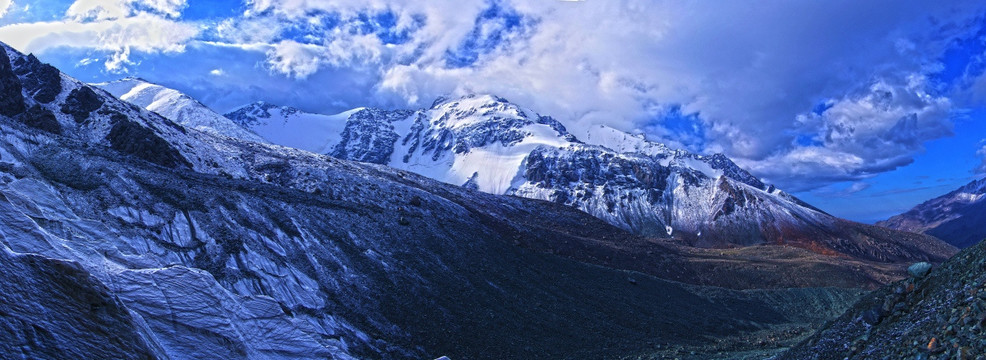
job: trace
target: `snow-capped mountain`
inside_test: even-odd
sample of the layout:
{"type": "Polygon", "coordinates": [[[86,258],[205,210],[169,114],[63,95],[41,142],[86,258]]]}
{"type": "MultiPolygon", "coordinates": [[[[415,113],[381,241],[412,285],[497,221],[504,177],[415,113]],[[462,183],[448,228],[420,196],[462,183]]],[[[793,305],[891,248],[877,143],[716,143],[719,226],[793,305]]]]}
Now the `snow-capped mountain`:
{"type": "Polygon", "coordinates": [[[118,98],[157,113],[184,126],[213,134],[229,136],[250,141],[263,142],[264,140],[252,132],[234,123],[192,98],[176,90],[148,82],[138,78],[126,78],[120,80],[92,85],[108,92],[118,98]]]}
{"type": "Polygon", "coordinates": [[[876,251],[874,260],[892,260],[913,250],[905,240],[881,239],[874,241],[875,231],[859,231],[867,225],[851,223],[831,216],[757,179],[721,154],[705,156],[674,149],[605,126],[590,130],[588,137],[594,144],[579,141],[559,122],[492,95],[473,95],[458,99],[444,98],[436,100],[430,108],[414,111],[361,108],[330,116],[313,115],[257,103],[226,116],[269,139],[269,126],[251,126],[255,123],[277,124],[276,133],[311,134],[297,138],[284,136],[279,144],[331,155],[338,158],[371,162],[421,174],[451,184],[462,185],[495,194],[506,194],[555,202],[573,206],[617,226],[645,236],[674,237],[690,245],[705,247],[743,246],[766,243],[795,245],[826,254],[839,253],[868,257],[856,241],[880,243],[885,240],[898,256],[876,251]],[[327,124],[337,129],[345,122],[341,135],[325,136],[327,124]],[[308,120],[295,122],[291,119],[322,119],[323,124],[308,120]]]}
{"type": "Polygon", "coordinates": [[[965,248],[973,245],[986,238],[986,208],[986,178],[973,181],[962,187],[942,196],[927,201],[918,205],[906,212],[877,223],[876,225],[898,230],[927,234],[937,237],[959,248],[965,248]]]}
{"type": "Polygon", "coordinates": [[[291,144],[291,147],[302,149],[322,154],[329,153],[335,145],[339,143],[348,118],[351,114],[363,110],[357,109],[335,115],[326,115],[306,113],[294,108],[278,106],[261,102],[238,108],[225,116],[241,126],[257,133],[264,133],[263,137],[271,143],[282,145],[291,144]]]}
{"type": "MultiPolygon", "coordinates": [[[[653,344],[685,344],[699,337],[742,336],[771,327],[810,326],[831,317],[859,292],[839,289],[780,289],[751,292],[692,286],[604,266],[602,254],[592,266],[548,253],[614,243],[657,249],[647,265],[684,275],[695,269],[670,248],[634,236],[570,207],[516,197],[491,195],[443,183],[394,168],[341,160],[300,150],[220,136],[182,126],[155,113],[133,106],[2,45],[0,54],[0,244],[0,358],[252,359],[455,358],[602,358],[653,351],[653,344]]],[[[841,271],[858,276],[860,267],[878,269],[886,265],[854,260],[841,271]]],[[[701,275],[725,284],[733,273],[712,269],[701,275]]],[[[936,252],[912,253],[913,258],[944,256],[936,252]]],[[[355,126],[348,134],[360,139],[368,135],[355,126]]]]}
{"type": "Polygon", "coordinates": [[[559,146],[569,143],[571,137],[557,121],[520,108],[500,98],[489,96],[475,96],[453,101],[437,101],[431,109],[423,111],[396,110],[392,111],[368,108],[359,108],[331,116],[311,114],[263,103],[253,104],[230,113],[226,116],[278,144],[347,159],[382,164],[424,175],[448,183],[460,185],[470,182],[482,191],[497,194],[507,193],[526,155],[540,145],[559,146]]]}

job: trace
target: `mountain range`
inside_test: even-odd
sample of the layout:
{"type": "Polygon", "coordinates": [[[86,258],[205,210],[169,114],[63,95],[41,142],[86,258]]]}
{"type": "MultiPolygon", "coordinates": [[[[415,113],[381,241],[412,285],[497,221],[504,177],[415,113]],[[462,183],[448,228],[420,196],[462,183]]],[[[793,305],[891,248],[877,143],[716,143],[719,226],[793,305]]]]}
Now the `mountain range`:
{"type": "MultiPolygon", "coordinates": [[[[270,142],[348,160],[374,163],[421,174],[434,179],[494,194],[506,194],[561,203],[581,210],[609,223],[642,236],[672,238],[685,245],[704,248],[740,247],[760,244],[797,246],[824,255],[840,254],[873,261],[939,260],[950,251],[933,239],[876,228],[835,218],[756,178],[721,154],[705,156],[678,150],[604,126],[591,128],[587,137],[592,143],[581,141],[556,120],[492,95],[470,95],[460,98],[438,98],[428,110],[394,110],[359,108],[333,115],[310,114],[297,109],[260,102],[229,112],[226,117],[270,142]]],[[[128,93],[154,86],[132,78],[100,86],[125,99],[128,93]]],[[[190,104],[173,103],[177,108],[190,104]]],[[[164,113],[180,113],[174,108],[164,113]]]]}
{"type": "Polygon", "coordinates": [[[876,225],[898,230],[931,235],[943,240],[959,248],[965,248],[976,244],[986,238],[986,226],[986,201],[982,201],[986,195],[986,179],[978,179],[960,188],[939,197],[927,201],[906,212],[877,223],[876,225]]]}
{"type": "Polygon", "coordinates": [[[721,155],[698,156],[601,127],[591,144],[576,139],[559,123],[491,95],[441,100],[424,110],[359,109],[328,117],[265,104],[250,105],[222,118],[180,92],[133,79],[94,87],[72,78],[33,57],[1,45],[0,62],[0,271],[8,275],[0,284],[0,355],[23,358],[110,357],[145,359],[226,358],[278,359],[435,358],[446,355],[455,359],[673,357],[689,354],[777,354],[845,311],[869,288],[899,279],[911,261],[944,262],[956,249],[931,237],[852,223],[826,214],[758,180],[721,155]],[[276,143],[277,135],[309,141],[307,150],[276,143]]]}

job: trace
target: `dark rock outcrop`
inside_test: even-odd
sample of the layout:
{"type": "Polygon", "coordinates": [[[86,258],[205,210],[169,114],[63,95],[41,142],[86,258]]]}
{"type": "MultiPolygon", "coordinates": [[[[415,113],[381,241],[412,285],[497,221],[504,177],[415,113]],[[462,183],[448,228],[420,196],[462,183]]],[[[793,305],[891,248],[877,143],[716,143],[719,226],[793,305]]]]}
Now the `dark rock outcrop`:
{"type": "Polygon", "coordinates": [[[39,129],[56,134],[61,134],[63,129],[54,114],[50,111],[37,104],[35,104],[20,116],[20,120],[27,125],[39,129]]]}
{"type": "Polygon", "coordinates": [[[81,87],[71,91],[61,109],[62,113],[71,115],[77,123],[81,123],[89,117],[92,111],[99,109],[103,104],[103,100],[89,87],[81,87]]]}
{"type": "Polygon", "coordinates": [[[192,166],[182,155],[167,142],[150,129],[126,118],[122,115],[115,115],[111,117],[113,125],[106,138],[113,149],[165,167],[178,167],[191,168],[192,166]]]}
{"type": "Polygon", "coordinates": [[[376,109],[363,109],[351,115],[342,133],[342,139],[329,154],[333,157],[377,164],[387,164],[394,150],[394,145],[400,137],[395,131],[391,121],[403,119],[410,115],[410,111],[388,111],[376,109]]]}
{"type": "Polygon", "coordinates": [[[41,103],[49,103],[55,100],[57,96],[62,90],[60,72],[54,67],[48,64],[40,62],[32,53],[26,57],[17,59],[14,63],[15,73],[23,79],[24,89],[37,101],[41,103]]]}
{"type": "Polygon", "coordinates": [[[24,112],[25,108],[21,84],[17,76],[12,70],[11,63],[6,51],[0,47],[0,115],[11,117],[15,116],[24,112]]]}

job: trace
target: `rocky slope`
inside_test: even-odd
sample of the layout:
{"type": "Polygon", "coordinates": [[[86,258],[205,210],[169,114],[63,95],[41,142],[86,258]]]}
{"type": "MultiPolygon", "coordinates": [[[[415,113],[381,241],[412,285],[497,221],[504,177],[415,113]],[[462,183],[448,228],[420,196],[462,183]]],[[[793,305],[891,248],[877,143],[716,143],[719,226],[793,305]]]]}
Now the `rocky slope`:
{"type": "Polygon", "coordinates": [[[867,295],[844,314],[809,339],[784,354],[780,359],[906,359],[978,359],[986,356],[986,269],[986,242],[980,242],[955,256],[923,277],[914,277],[894,283],[867,295]]]}
{"type": "MultiPolygon", "coordinates": [[[[686,285],[641,273],[594,265],[551,254],[544,244],[585,248],[616,239],[640,239],[570,207],[543,201],[485,194],[388,167],[356,163],[287,148],[214,135],[183,126],[76,81],[35,60],[2,45],[0,59],[0,270],[11,277],[0,284],[0,352],[5,357],[44,358],[75,355],[79,357],[276,359],[427,358],[597,358],[659,353],[673,346],[698,346],[722,338],[791,328],[812,329],[857,297],[858,291],[826,288],[741,291],[686,285]]],[[[727,272],[718,281],[730,281],[727,272]]]]}
{"type": "Polygon", "coordinates": [[[986,236],[986,229],[982,226],[986,221],[986,201],[983,201],[986,194],[986,179],[979,179],[945,195],[925,202],[902,214],[892,217],[887,220],[876,223],[876,225],[894,229],[932,235],[961,249],[977,243],[986,236]]]}

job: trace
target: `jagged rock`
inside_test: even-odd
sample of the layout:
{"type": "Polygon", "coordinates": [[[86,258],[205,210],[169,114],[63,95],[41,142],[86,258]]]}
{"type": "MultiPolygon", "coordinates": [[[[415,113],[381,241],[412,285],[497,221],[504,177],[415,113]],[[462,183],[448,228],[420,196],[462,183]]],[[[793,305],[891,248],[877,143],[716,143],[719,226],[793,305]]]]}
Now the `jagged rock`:
{"type": "Polygon", "coordinates": [[[24,88],[36,101],[46,104],[55,100],[57,96],[62,91],[61,78],[60,72],[54,67],[48,64],[40,62],[32,53],[26,57],[20,58],[15,62],[15,73],[23,79],[24,88]]]}
{"type": "Polygon", "coordinates": [[[140,324],[133,319],[124,304],[116,298],[112,291],[91,275],[78,263],[47,258],[39,255],[26,255],[14,254],[0,242],[0,270],[5,278],[0,285],[0,357],[34,359],[86,359],[108,357],[123,359],[156,359],[155,354],[144,338],[140,324]]]}
{"type": "Polygon", "coordinates": [[[474,172],[472,176],[463,184],[462,183],[462,187],[474,190],[478,190],[479,188],[477,183],[478,173],[479,172],[474,172]]]}
{"type": "Polygon", "coordinates": [[[779,360],[796,359],[843,359],[847,357],[863,359],[908,358],[956,358],[962,348],[981,349],[986,345],[986,329],[976,325],[977,319],[986,318],[986,303],[979,296],[986,289],[986,242],[982,242],[959,253],[929,272],[930,266],[920,266],[924,274],[919,277],[911,277],[872,292],[864,297],[848,311],[806,340],[778,358],[779,360]],[[877,322],[864,321],[868,312],[888,297],[900,299],[894,306],[894,313],[877,322]],[[854,354],[846,349],[845,344],[866,334],[866,340],[858,344],[858,352],[854,354]],[[897,287],[915,284],[916,291],[908,291],[898,294],[897,287]]]}
{"type": "Polygon", "coordinates": [[[349,119],[354,121],[347,121],[341,135],[342,139],[329,154],[338,158],[380,164],[388,163],[394,150],[394,146],[399,137],[391,123],[396,119],[403,119],[410,115],[410,111],[402,111],[392,112],[375,109],[362,109],[350,115],[349,119]]]}

